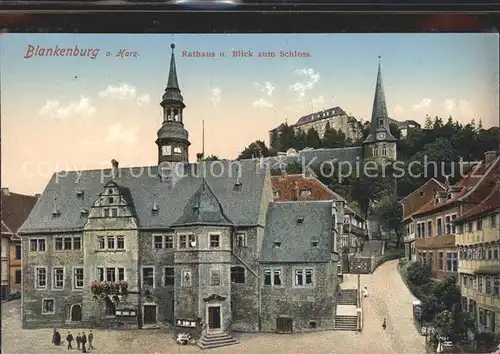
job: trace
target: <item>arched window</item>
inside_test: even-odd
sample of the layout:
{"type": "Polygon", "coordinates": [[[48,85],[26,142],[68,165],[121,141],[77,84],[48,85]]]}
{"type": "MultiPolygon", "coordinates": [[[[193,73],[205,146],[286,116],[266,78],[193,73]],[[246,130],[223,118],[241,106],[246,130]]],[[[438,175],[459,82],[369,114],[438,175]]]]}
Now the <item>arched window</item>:
{"type": "Polygon", "coordinates": [[[382,156],[387,156],[387,148],[386,144],[383,144],[382,147],[382,156]]]}
{"type": "Polygon", "coordinates": [[[240,266],[233,266],[235,267],[231,267],[231,282],[236,283],[245,283],[245,271],[244,267],[240,266]]]}
{"type": "Polygon", "coordinates": [[[177,154],[182,154],[182,152],[181,148],[177,147],[174,148],[174,153],[177,154]]]}
{"type": "Polygon", "coordinates": [[[70,320],[73,322],[81,322],[82,320],[82,312],[81,305],[77,304],[71,306],[70,315],[70,320]]]}
{"type": "Polygon", "coordinates": [[[377,157],[378,155],[378,150],[377,146],[373,146],[372,150],[373,149],[372,153],[373,157],[377,157]]]}

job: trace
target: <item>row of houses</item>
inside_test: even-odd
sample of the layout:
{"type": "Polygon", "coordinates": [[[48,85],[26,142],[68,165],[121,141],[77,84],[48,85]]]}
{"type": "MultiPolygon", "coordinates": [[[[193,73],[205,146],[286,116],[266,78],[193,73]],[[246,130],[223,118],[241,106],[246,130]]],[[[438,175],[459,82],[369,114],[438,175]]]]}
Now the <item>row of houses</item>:
{"type": "Polygon", "coordinates": [[[22,290],[21,285],[22,279],[21,260],[22,258],[21,237],[16,233],[29,214],[36,202],[37,196],[24,195],[10,192],[8,188],[2,188],[1,193],[1,289],[1,299],[3,300],[14,294],[19,295],[22,290]]]}
{"type": "Polygon", "coordinates": [[[463,177],[457,184],[442,183],[433,178],[402,200],[403,210],[405,253],[408,260],[420,262],[429,266],[431,270],[431,276],[436,279],[443,279],[451,276],[456,278],[462,292],[462,307],[476,315],[478,330],[496,333],[500,332],[500,161],[496,151],[485,152],[484,160],[468,167],[463,177]]]}

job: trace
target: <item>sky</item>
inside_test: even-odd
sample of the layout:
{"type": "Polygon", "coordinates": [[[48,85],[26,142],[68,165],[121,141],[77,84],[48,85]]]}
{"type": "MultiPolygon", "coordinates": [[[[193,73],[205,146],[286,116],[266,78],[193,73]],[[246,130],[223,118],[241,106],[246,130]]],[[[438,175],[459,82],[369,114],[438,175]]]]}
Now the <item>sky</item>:
{"type": "Polygon", "coordinates": [[[156,133],[162,122],[162,110],[159,104],[166,85],[171,51],[170,45],[174,40],[178,78],[185,104],[184,123],[190,137],[190,160],[194,161],[202,145],[202,120],[205,126],[205,154],[233,160],[248,144],[258,139],[268,142],[268,131],[283,122],[294,123],[302,116],[321,109],[339,106],[357,119],[370,119],[379,55],[381,63],[389,116],[398,120],[413,119],[423,124],[426,115],[447,117],[451,115],[462,122],[481,119],[485,127],[499,126],[499,39],[497,34],[428,34],[221,34],[217,35],[193,34],[178,35],[136,34],[91,35],[87,34],[5,34],[0,37],[2,184],[13,192],[29,194],[41,193],[54,171],[109,168],[111,159],[119,160],[121,166],[144,166],[157,164],[156,133]],[[30,56],[30,48],[68,48],[89,49],[86,56],[30,56]],[[215,52],[215,57],[189,57],[183,52],[215,52]],[[232,50],[253,51],[253,57],[232,57],[232,50]],[[309,53],[302,57],[281,57],[279,51],[309,53]],[[257,57],[258,52],[275,52],[275,57],[257,57]]]}

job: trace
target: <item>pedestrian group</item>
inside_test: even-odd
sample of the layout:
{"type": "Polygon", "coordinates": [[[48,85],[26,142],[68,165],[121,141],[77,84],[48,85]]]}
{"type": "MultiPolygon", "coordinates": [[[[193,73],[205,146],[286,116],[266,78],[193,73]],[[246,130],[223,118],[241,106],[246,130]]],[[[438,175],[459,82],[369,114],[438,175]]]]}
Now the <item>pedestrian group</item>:
{"type": "MultiPolygon", "coordinates": [[[[73,349],[73,341],[76,341],[76,349],[82,351],[82,353],[86,353],[88,351],[94,350],[93,341],[93,334],[91,329],[87,336],[84,332],[76,334],[76,339],[69,331],[66,337],[67,345],[67,349],[69,350],[73,349]]],[[[61,336],[58,330],[54,328],[54,331],[52,339],[52,343],[57,346],[61,345],[61,336]]]]}

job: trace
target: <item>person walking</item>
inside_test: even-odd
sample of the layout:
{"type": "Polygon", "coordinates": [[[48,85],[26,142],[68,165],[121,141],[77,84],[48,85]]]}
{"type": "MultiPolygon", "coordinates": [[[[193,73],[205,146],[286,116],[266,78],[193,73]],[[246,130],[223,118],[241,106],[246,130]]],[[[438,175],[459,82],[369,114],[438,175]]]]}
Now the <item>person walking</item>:
{"type": "Polygon", "coordinates": [[[88,349],[91,350],[95,349],[94,348],[92,342],[93,344],[93,335],[92,330],[90,330],[88,336],[88,341],[89,345],[88,349]]]}
{"type": "Polygon", "coordinates": [[[77,345],[77,349],[80,350],[81,348],[81,337],[80,333],[77,333],[76,340],[77,345]]]}
{"type": "Polygon", "coordinates": [[[384,318],[382,325],[383,330],[386,330],[387,326],[386,318],[384,318]]]}
{"type": "Polygon", "coordinates": [[[86,349],[87,338],[85,334],[85,332],[83,332],[82,335],[81,340],[82,352],[85,353],[87,352],[86,349]]]}
{"type": "Polygon", "coordinates": [[[68,334],[66,338],[67,342],[68,342],[68,346],[67,348],[68,350],[72,349],[72,342],[74,339],[71,333],[69,331],[68,334]]]}

